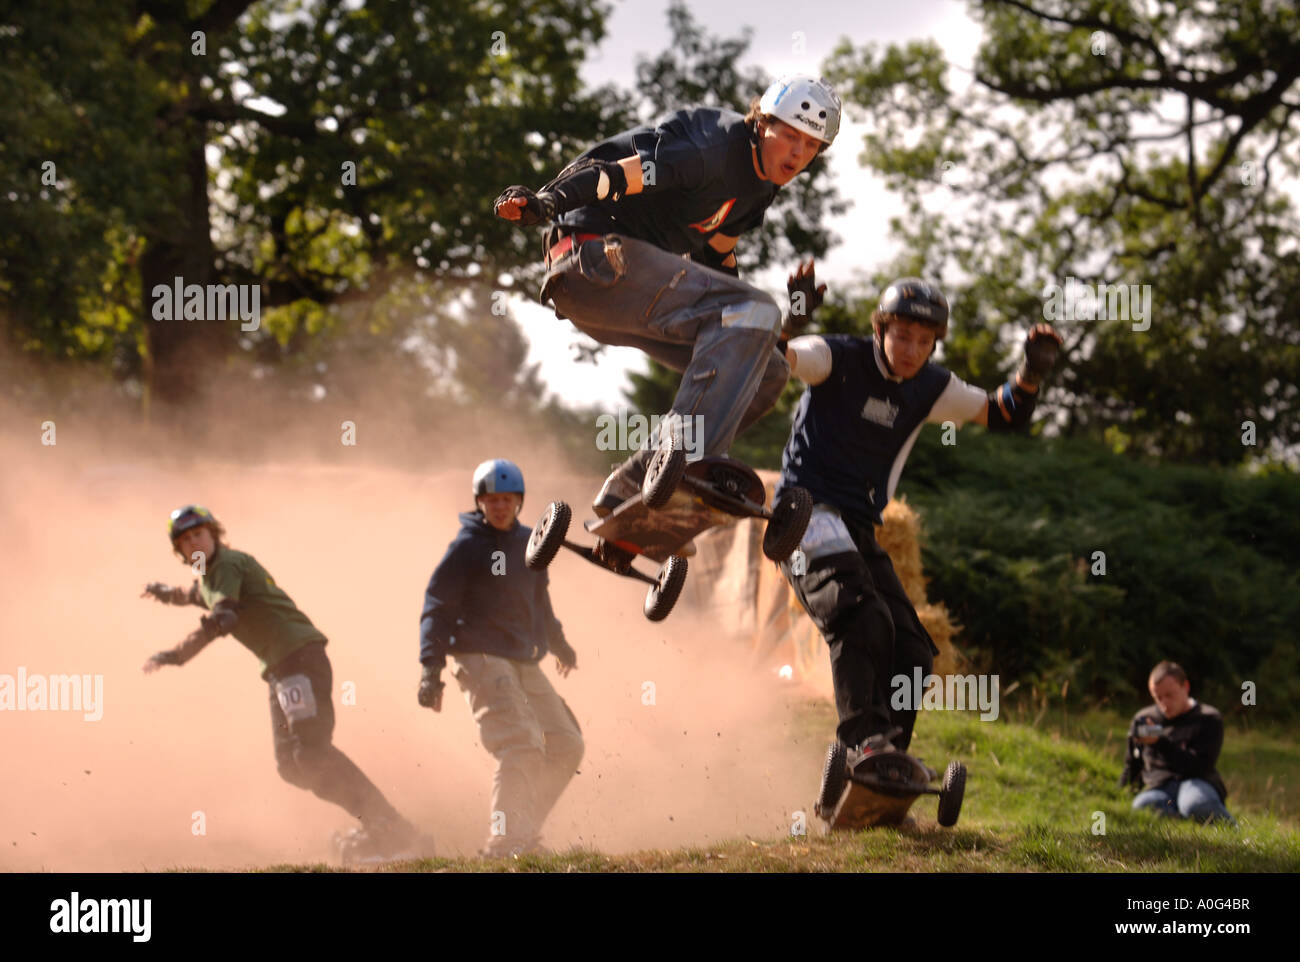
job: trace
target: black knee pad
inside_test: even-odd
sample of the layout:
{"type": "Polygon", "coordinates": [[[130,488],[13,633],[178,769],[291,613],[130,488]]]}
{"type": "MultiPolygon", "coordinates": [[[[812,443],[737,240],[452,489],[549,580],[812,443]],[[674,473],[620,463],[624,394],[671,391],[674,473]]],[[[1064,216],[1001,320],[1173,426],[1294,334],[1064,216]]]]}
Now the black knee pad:
{"type": "Polygon", "coordinates": [[[300,767],[295,758],[291,755],[277,753],[277,772],[284,781],[299,788],[310,789],[313,781],[300,767]]]}
{"type": "Polygon", "coordinates": [[[879,596],[872,595],[861,599],[851,608],[845,611],[831,625],[827,637],[828,642],[832,640],[859,648],[876,657],[891,658],[895,642],[895,626],[889,608],[879,596]]]}
{"type": "Polygon", "coordinates": [[[896,631],[895,637],[894,658],[895,673],[910,676],[915,668],[920,668],[923,676],[930,674],[933,668],[935,657],[929,635],[921,636],[911,632],[896,631]]]}
{"type": "Polygon", "coordinates": [[[802,605],[812,621],[824,634],[844,618],[846,613],[851,613],[870,592],[864,579],[865,567],[857,554],[846,552],[817,559],[809,564],[806,572],[795,576],[790,559],[782,563],[781,567],[802,605]]]}
{"type": "Polygon", "coordinates": [[[293,755],[297,778],[291,783],[313,791],[333,778],[335,774],[337,752],[329,741],[314,741],[301,742],[294,747],[293,755]]]}

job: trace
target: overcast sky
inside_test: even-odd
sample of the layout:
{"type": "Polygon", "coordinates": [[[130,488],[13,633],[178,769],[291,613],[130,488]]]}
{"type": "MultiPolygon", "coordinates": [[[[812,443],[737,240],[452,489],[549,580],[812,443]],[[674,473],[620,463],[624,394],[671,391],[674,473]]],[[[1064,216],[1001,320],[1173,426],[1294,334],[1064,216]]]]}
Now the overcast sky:
{"type": "MultiPolygon", "coordinates": [[[[746,60],[774,75],[790,72],[818,73],[820,65],[843,36],[857,46],[931,38],[942,45],[952,66],[969,68],[979,39],[979,29],[966,15],[965,4],[946,0],[909,0],[905,3],[874,0],[750,0],[743,4],[718,0],[695,0],[689,4],[693,15],[711,34],[732,37],[751,26],[753,34],[746,60]],[[794,32],[803,32],[804,55],[794,54],[794,32]]],[[[899,202],[857,164],[863,127],[846,118],[828,158],[841,195],[853,202],[848,212],[828,225],[842,240],[817,267],[818,277],[835,288],[899,253],[888,235],[888,218],[900,210],[899,202]]],[[[541,375],[552,392],[568,402],[614,409],[622,402],[627,370],[644,370],[644,354],[631,348],[607,348],[598,365],[575,363],[570,345],[583,338],[571,325],[532,300],[518,298],[514,311],[531,343],[530,362],[541,362],[541,375]]],[[[634,84],[636,55],[653,56],[669,46],[668,0],[616,0],[604,43],[588,57],[582,74],[591,85],[613,82],[628,88],[634,84]]],[[[793,265],[782,265],[751,279],[785,302],[784,278],[793,265]]]]}

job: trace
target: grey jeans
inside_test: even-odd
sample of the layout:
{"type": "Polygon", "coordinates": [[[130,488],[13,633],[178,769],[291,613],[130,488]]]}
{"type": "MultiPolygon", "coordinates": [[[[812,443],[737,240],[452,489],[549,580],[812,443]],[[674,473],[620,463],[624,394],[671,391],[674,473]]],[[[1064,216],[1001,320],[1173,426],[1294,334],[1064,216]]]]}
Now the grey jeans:
{"type": "Polygon", "coordinates": [[[775,348],[783,314],[772,297],[738,278],[662,250],[649,243],[617,234],[587,241],[551,265],[542,287],[541,300],[552,299],[558,317],[569,319],[582,332],[603,344],[636,347],[684,377],[668,414],[695,418],[703,435],[702,456],[725,455],[735,436],[773,407],[790,375],[789,365],[775,348]]]}
{"type": "Polygon", "coordinates": [[[467,653],[453,657],[453,676],[464,693],[479,729],[481,743],[498,761],[492,788],[492,826],[484,852],[494,855],[507,854],[538,839],[545,820],[577,770],[584,752],[584,741],[576,718],[537,664],[478,653],[467,653]]]}

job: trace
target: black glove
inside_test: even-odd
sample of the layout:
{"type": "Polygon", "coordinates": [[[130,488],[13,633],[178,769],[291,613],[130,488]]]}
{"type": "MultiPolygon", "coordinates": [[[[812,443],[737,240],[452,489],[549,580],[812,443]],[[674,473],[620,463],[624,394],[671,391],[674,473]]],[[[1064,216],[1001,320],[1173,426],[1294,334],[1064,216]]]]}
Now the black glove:
{"type": "Polygon", "coordinates": [[[811,321],[813,313],[823,302],[827,288],[825,284],[818,286],[815,279],[814,259],[810,258],[807,262],[800,264],[796,272],[788,276],[787,289],[790,300],[790,307],[783,321],[780,337],[782,341],[787,341],[801,334],[811,321]]]}
{"type": "Polygon", "coordinates": [[[430,665],[423,665],[422,674],[417,696],[419,704],[423,707],[439,710],[441,706],[441,698],[445,686],[440,679],[441,670],[430,665]]]}
{"type": "Polygon", "coordinates": [[[185,589],[177,588],[158,582],[153,582],[145,586],[142,596],[148,595],[163,603],[174,604],[184,603],[183,599],[178,601],[178,595],[185,594],[185,589]]]}
{"type": "Polygon", "coordinates": [[[553,220],[556,213],[554,196],[546,192],[536,193],[523,185],[514,185],[506,188],[494,203],[494,210],[497,215],[526,227],[553,220]],[[514,204],[507,205],[504,209],[518,210],[518,218],[513,218],[503,215],[503,206],[508,201],[513,201],[520,198],[527,202],[522,208],[514,204]]]}
{"type": "Polygon", "coordinates": [[[1018,375],[1020,381],[1032,387],[1037,387],[1053,368],[1062,345],[1062,339],[1050,324],[1040,323],[1033,327],[1026,338],[1024,361],[1018,375]]]}
{"type": "Polygon", "coordinates": [[[200,619],[201,627],[199,631],[208,642],[231,632],[238,621],[238,616],[228,601],[223,601],[209,614],[203,615],[200,619]]]}
{"type": "Polygon", "coordinates": [[[565,639],[561,638],[552,640],[550,647],[560,663],[568,669],[576,668],[576,651],[569,645],[565,639]]]}

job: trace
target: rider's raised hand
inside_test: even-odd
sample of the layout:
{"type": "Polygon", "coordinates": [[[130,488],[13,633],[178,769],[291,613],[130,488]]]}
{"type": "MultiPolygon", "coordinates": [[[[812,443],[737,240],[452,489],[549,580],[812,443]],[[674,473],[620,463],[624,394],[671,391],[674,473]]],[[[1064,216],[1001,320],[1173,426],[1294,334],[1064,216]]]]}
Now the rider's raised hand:
{"type": "Polygon", "coordinates": [[[522,226],[531,226],[551,220],[554,215],[553,200],[549,205],[547,196],[537,194],[528,188],[521,185],[514,185],[506,188],[494,203],[494,212],[500,217],[509,221],[518,223],[522,226]]]}
{"type": "Polygon", "coordinates": [[[1018,376],[1023,383],[1036,388],[1054,367],[1063,342],[1061,337],[1049,323],[1041,322],[1034,325],[1027,336],[1025,343],[1025,358],[1018,376]]]}
{"type": "Polygon", "coordinates": [[[815,266],[813,257],[801,263],[793,274],[789,275],[787,285],[790,302],[790,306],[782,325],[781,338],[788,340],[799,335],[810,323],[813,313],[823,302],[827,288],[825,284],[817,285],[815,277],[815,266]]]}

